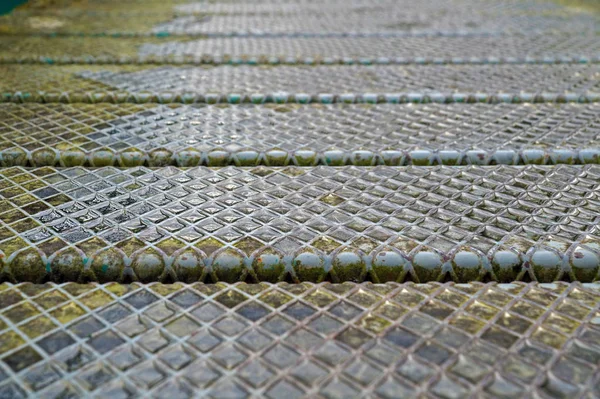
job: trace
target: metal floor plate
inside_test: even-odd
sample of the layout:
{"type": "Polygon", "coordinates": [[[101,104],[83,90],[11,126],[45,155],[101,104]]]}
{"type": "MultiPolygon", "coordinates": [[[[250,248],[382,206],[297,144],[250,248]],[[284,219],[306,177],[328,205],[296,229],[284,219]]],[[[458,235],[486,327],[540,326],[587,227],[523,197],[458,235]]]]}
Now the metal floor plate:
{"type": "Polygon", "coordinates": [[[600,93],[600,18],[587,6],[566,6],[544,0],[171,0],[32,0],[0,21],[0,398],[300,398],[471,398],[600,399],[600,93]]]}
{"type": "Polygon", "coordinates": [[[150,65],[130,66],[101,65],[27,66],[14,64],[0,66],[3,77],[0,86],[3,101],[24,102],[109,102],[166,103],[171,102],[236,103],[293,102],[350,103],[354,102],[389,103],[410,102],[597,102],[600,98],[600,65],[591,64],[583,65],[564,64],[560,65],[393,65],[270,66],[260,67],[247,65],[197,66],[150,65]]]}
{"type": "Polygon", "coordinates": [[[370,3],[361,0],[351,2],[325,1],[318,4],[314,2],[218,3],[202,2],[180,5],[156,2],[141,10],[134,4],[132,8],[126,3],[112,2],[112,13],[99,13],[95,3],[82,8],[74,7],[74,13],[54,13],[18,12],[0,20],[0,30],[11,33],[82,34],[104,34],[125,33],[138,34],[213,35],[247,34],[252,35],[272,34],[349,35],[396,33],[418,34],[429,33],[454,34],[458,32],[469,34],[494,33],[529,33],[538,31],[583,32],[597,33],[600,19],[595,15],[576,8],[568,8],[542,2],[508,2],[496,1],[489,4],[464,0],[448,2],[396,2],[386,1],[370,3]],[[81,12],[86,9],[94,12],[81,12]]]}
{"type": "Polygon", "coordinates": [[[169,37],[162,38],[118,37],[81,37],[5,36],[0,44],[0,61],[4,63],[20,62],[47,63],[137,63],[148,61],[155,63],[255,63],[270,64],[274,63],[305,64],[356,63],[390,63],[394,64],[421,63],[475,64],[522,63],[554,64],[559,63],[584,63],[600,61],[600,36],[592,34],[569,35],[556,33],[499,36],[494,34],[471,36],[462,34],[446,37],[434,33],[395,37],[378,36],[352,37],[224,37],[196,39],[169,37]]]}
{"type": "Polygon", "coordinates": [[[69,168],[1,168],[0,248],[4,262],[3,279],[11,281],[132,281],[318,281],[445,281],[466,282],[478,280],[594,281],[599,278],[598,185],[600,166],[551,166],[379,167],[197,168],[69,168]]]}
{"type": "Polygon", "coordinates": [[[182,166],[221,166],[231,164],[254,166],[259,164],[312,166],[318,164],[340,165],[349,164],[361,165],[508,164],[596,163],[599,154],[600,110],[598,104],[347,104],[188,105],[130,104],[15,104],[0,104],[0,162],[5,166],[75,166],[79,165],[158,166],[166,164],[182,166]]]}
{"type": "Polygon", "coordinates": [[[242,0],[228,0],[211,2],[201,1],[191,2],[175,5],[174,10],[181,14],[196,14],[205,13],[234,15],[239,14],[299,14],[318,11],[335,12],[342,8],[346,11],[358,13],[371,10],[401,10],[408,13],[418,11],[424,14],[436,15],[436,13],[460,12],[478,15],[489,13],[494,13],[498,15],[528,15],[535,12],[545,14],[558,14],[567,12],[576,13],[583,13],[581,9],[563,7],[557,3],[531,0],[514,1],[508,0],[498,0],[483,3],[476,0],[449,0],[442,2],[434,0],[425,0],[415,3],[410,0],[379,0],[375,2],[368,0],[328,0],[324,1],[304,0],[300,1],[280,0],[257,0],[250,2],[242,0]]]}
{"type": "Polygon", "coordinates": [[[599,285],[564,284],[450,285],[290,284],[263,285],[103,285],[5,284],[0,287],[1,396],[7,398],[38,397],[46,399],[87,396],[97,398],[143,397],[286,398],[410,397],[437,398],[561,397],[594,398],[600,396],[600,289],[599,285]]]}

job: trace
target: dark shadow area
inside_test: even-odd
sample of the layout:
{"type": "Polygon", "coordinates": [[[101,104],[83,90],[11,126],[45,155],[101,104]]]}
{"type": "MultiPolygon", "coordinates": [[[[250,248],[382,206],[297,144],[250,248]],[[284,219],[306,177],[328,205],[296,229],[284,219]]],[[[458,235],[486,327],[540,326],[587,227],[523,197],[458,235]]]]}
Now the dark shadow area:
{"type": "Polygon", "coordinates": [[[16,7],[27,2],[27,0],[4,0],[0,1],[0,15],[8,13],[14,9],[16,7]]]}

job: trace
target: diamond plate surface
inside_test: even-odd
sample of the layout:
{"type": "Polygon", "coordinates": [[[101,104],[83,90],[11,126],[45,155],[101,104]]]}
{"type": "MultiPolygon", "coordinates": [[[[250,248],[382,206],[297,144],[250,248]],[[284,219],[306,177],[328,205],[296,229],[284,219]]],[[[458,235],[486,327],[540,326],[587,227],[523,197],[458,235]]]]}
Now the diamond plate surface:
{"type": "Polygon", "coordinates": [[[599,154],[600,108],[597,104],[521,104],[407,104],[403,105],[387,104],[237,105],[77,104],[53,104],[0,104],[0,162],[5,166],[73,166],[77,165],[152,166],[167,164],[182,166],[220,166],[230,164],[253,166],[260,164],[301,165],[329,164],[386,165],[596,163],[599,154]],[[159,159],[154,158],[157,152],[163,153],[159,159]]]}
{"type": "Polygon", "coordinates": [[[598,279],[600,238],[598,231],[599,166],[549,166],[384,167],[246,168],[127,168],[1,168],[0,248],[4,265],[2,279],[12,281],[157,281],[335,281],[413,281],[536,280],[545,282],[563,279],[588,282],[598,279]]]}
{"type": "Polygon", "coordinates": [[[173,102],[230,103],[299,102],[341,103],[364,102],[370,103],[427,102],[597,102],[600,98],[600,77],[598,65],[415,65],[394,66],[388,65],[277,66],[261,67],[244,65],[238,66],[151,66],[81,65],[45,66],[33,65],[25,67],[14,65],[0,65],[3,78],[0,82],[1,101],[22,102],[79,102],[98,103],[103,102],[166,103],[173,102]]]}
{"type": "Polygon", "coordinates": [[[115,37],[81,37],[5,36],[0,43],[0,62],[7,63],[19,62],[38,63],[145,63],[232,63],[271,64],[275,63],[304,64],[358,63],[393,63],[397,64],[418,63],[480,64],[485,63],[538,63],[545,64],[598,62],[600,58],[600,36],[591,34],[568,35],[555,33],[546,33],[523,36],[517,35],[497,36],[493,35],[469,36],[460,33],[447,37],[434,33],[401,37],[252,37],[228,37],[193,39],[169,37],[165,38],[115,37]]]}
{"type": "Polygon", "coordinates": [[[139,397],[304,397],[327,398],[366,397],[373,398],[412,397],[444,398],[475,397],[563,397],[598,398],[600,383],[600,289],[598,285],[564,284],[429,284],[425,285],[403,284],[304,284],[296,285],[282,284],[190,285],[55,285],[5,284],[1,285],[0,342],[1,394],[5,397],[139,397]]]}

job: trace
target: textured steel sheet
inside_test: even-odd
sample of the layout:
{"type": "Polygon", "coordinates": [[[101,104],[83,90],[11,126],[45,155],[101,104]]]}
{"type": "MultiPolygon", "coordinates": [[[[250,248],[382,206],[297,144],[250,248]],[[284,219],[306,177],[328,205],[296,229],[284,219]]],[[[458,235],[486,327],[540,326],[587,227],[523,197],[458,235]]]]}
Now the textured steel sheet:
{"type": "MultiPolygon", "coordinates": [[[[0,249],[4,265],[2,278],[11,281],[145,281],[324,281],[421,281],[534,280],[545,282],[564,280],[590,282],[599,278],[599,166],[555,166],[375,167],[204,168],[70,168],[1,168],[0,249]]],[[[153,156],[160,157],[166,154],[158,151],[153,156]]],[[[98,153],[98,163],[105,154],[98,153]]],[[[274,158],[285,154],[271,153],[274,158]]]]}
{"type": "Polygon", "coordinates": [[[341,103],[364,102],[374,103],[423,102],[595,102],[600,99],[600,66],[594,64],[582,65],[386,65],[268,66],[260,67],[245,65],[200,66],[106,65],[23,66],[14,65],[0,65],[3,78],[0,82],[1,101],[22,102],[103,102],[166,103],[173,102],[230,103],[299,102],[341,103]]]}
{"type": "MultiPolygon", "coordinates": [[[[138,63],[151,62],[155,64],[182,63],[231,63],[270,64],[277,63],[300,64],[370,63],[391,64],[521,64],[596,63],[600,62],[600,35],[588,34],[571,35],[552,33],[498,36],[494,35],[470,36],[459,33],[449,36],[423,33],[417,35],[392,37],[383,35],[352,37],[228,37],[193,39],[171,36],[162,38],[152,37],[84,37],[4,36],[0,44],[0,63],[22,62],[35,63],[138,63]]],[[[112,22],[121,27],[118,18],[113,18],[112,22]]]]}
{"type": "Polygon", "coordinates": [[[558,397],[593,398],[600,396],[600,289],[599,285],[561,284],[527,284],[487,285],[474,283],[466,285],[361,284],[159,285],[57,285],[3,284],[0,299],[3,306],[0,316],[0,396],[9,398],[120,397],[342,398],[355,397],[384,398],[406,397],[441,398],[558,397]]]}
{"type": "Polygon", "coordinates": [[[231,164],[254,166],[261,164],[296,165],[309,166],[319,164],[339,165],[350,164],[362,165],[515,164],[597,163],[600,152],[600,106],[596,104],[341,104],[190,105],[128,104],[7,104],[0,104],[0,163],[5,166],[54,166],[97,165],[100,155],[102,165],[126,166],[157,166],[165,164],[183,166],[221,166],[231,164]],[[158,151],[170,154],[157,160],[154,155],[158,151]],[[271,153],[287,154],[275,161],[271,153]]]}

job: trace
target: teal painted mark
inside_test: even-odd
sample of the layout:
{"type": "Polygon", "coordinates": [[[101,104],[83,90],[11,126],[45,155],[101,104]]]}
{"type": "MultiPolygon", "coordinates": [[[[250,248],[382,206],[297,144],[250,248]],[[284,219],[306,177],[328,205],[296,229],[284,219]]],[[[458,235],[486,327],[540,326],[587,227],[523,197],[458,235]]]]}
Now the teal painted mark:
{"type": "Polygon", "coordinates": [[[0,0],[0,15],[8,13],[14,9],[17,6],[25,3],[28,0],[0,0]]]}

